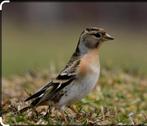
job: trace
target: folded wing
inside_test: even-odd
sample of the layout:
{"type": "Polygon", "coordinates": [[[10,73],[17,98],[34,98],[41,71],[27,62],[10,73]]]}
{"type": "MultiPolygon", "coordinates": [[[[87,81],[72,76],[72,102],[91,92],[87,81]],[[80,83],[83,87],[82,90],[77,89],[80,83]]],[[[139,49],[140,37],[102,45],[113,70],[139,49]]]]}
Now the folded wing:
{"type": "Polygon", "coordinates": [[[56,96],[58,92],[59,92],[65,87],[71,83],[75,79],[77,74],[76,72],[77,72],[80,61],[81,60],[72,58],[66,66],[56,78],[57,79],[55,79],[51,81],[31,96],[26,99],[25,101],[32,100],[31,106],[35,106],[40,104],[44,102],[45,101],[53,100],[56,96]]]}

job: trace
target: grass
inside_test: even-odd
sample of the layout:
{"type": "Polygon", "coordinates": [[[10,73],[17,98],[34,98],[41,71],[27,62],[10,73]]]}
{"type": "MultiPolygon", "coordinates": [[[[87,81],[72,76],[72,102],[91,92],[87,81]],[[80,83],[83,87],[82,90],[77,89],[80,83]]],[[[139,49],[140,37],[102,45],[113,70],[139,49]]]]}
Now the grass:
{"type": "MultiPolygon", "coordinates": [[[[50,125],[65,124],[78,124],[76,125],[93,124],[105,125],[112,124],[123,124],[127,125],[138,124],[147,124],[147,91],[146,93],[147,85],[147,81],[146,76],[141,76],[137,74],[133,75],[129,73],[122,70],[113,70],[103,69],[101,73],[100,79],[97,86],[92,93],[90,93],[87,97],[65,109],[65,113],[67,121],[65,121],[59,110],[55,109],[52,105],[51,109],[51,113],[45,117],[45,113],[47,108],[44,106],[36,108],[37,113],[32,110],[29,110],[23,113],[19,114],[14,114],[20,109],[27,105],[27,103],[22,102],[28,95],[25,90],[28,92],[33,92],[43,84],[47,82],[49,77],[47,76],[49,75],[47,71],[41,72],[36,72],[38,71],[33,72],[20,76],[14,76],[8,79],[3,78],[3,112],[5,112],[3,115],[4,122],[12,125],[15,124],[46,124],[50,125]]],[[[50,74],[50,78],[55,77],[55,72],[52,73],[54,74],[50,74]]]]}

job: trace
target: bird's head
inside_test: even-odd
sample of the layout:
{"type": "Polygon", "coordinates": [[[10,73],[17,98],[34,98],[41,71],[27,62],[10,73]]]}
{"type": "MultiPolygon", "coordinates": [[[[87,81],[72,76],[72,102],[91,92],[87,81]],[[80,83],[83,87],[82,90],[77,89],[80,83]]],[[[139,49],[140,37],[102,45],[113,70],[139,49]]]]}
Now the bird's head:
{"type": "Polygon", "coordinates": [[[81,33],[78,45],[77,44],[77,49],[79,50],[81,54],[85,54],[86,53],[90,50],[99,48],[99,45],[104,42],[109,40],[113,40],[114,38],[109,35],[109,34],[104,31],[104,29],[95,27],[89,27],[91,28],[87,28],[81,33]]]}

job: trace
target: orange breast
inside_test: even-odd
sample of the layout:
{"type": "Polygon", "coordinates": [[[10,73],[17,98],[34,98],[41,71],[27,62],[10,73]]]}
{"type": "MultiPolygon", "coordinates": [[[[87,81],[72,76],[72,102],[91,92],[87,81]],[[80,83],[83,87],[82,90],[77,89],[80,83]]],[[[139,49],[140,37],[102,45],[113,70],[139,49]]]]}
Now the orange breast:
{"type": "Polygon", "coordinates": [[[80,75],[84,75],[88,73],[86,72],[92,72],[91,69],[91,67],[89,66],[96,64],[100,63],[99,62],[98,54],[98,50],[97,49],[95,50],[89,51],[89,53],[84,56],[81,60],[79,67],[79,71],[80,75]]]}

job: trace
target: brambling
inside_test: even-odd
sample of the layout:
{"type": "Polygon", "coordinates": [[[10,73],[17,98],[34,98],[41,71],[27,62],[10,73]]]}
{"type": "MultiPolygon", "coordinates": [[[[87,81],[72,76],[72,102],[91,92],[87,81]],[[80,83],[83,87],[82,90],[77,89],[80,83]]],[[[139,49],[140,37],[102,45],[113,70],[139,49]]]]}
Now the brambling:
{"type": "Polygon", "coordinates": [[[42,105],[48,105],[52,103],[54,104],[54,106],[63,110],[64,107],[74,102],[75,101],[79,100],[86,96],[95,87],[97,82],[99,78],[100,71],[99,56],[99,48],[101,44],[105,41],[109,40],[113,40],[113,37],[106,33],[103,29],[95,27],[89,27],[91,28],[86,28],[81,34],[75,51],[71,57],[68,63],[55,79],[51,80],[44,86],[31,96],[26,99],[25,101],[32,100],[31,104],[30,104],[29,108],[31,108],[42,105]]]}

